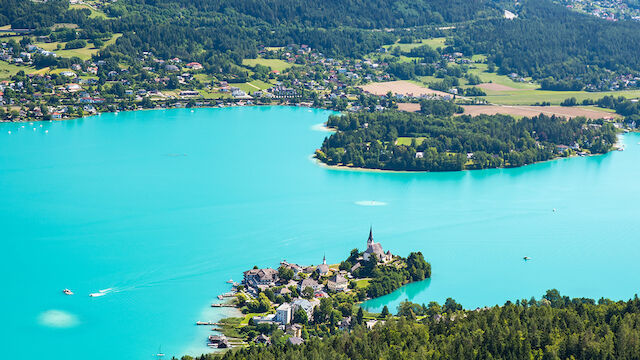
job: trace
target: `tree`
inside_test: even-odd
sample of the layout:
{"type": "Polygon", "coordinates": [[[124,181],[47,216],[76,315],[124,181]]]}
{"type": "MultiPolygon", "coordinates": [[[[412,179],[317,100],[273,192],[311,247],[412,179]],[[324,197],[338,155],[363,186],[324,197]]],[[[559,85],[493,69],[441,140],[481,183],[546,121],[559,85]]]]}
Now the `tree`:
{"type": "Polygon", "coordinates": [[[387,305],[386,304],[383,308],[380,316],[382,317],[380,318],[386,318],[390,315],[389,310],[387,305]]]}
{"type": "Polygon", "coordinates": [[[279,279],[284,282],[288,282],[293,279],[294,275],[294,271],[290,268],[285,267],[281,265],[278,269],[278,275],[279,279]]]}
{"type": "Polygon", "coordinates": [[[312,287],[308,286],[302,290],[302,297],[309,299],[313,298],[314,294],[314,291],[312,287]]]}
{"type": "Polygon", "coordinates": [[[356,323],[360,325],[363,324],[364,314],[363,310],[360,306],[359,308],[356,317],[356,323]]]}
{"type": "Polygon", "coordinates": [[[447,298],[444,305],[443,306],[443,311],[449,313],[454,313],[454,312],[462,310],[462,305],[458,304],[453,298],[447,298]]]}
{"type": "Polygon", "coordinates": [[[293,320],[294,323],[305,325],[308,323],[308,316],[306,312],[302,308],[298,308],[294,313],[293,320]]]}

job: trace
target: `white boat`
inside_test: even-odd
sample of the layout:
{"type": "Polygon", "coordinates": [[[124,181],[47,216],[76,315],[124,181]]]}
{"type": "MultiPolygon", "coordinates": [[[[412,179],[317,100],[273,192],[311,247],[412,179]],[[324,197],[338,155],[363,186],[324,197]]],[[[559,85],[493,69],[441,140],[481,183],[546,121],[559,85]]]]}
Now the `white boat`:
{"type": "Polygon", "coordinates": [[[92,293],[88,295],[91,297],[98,297],[106,295],[106,293],[100,292],[96,293],[92,293]]]}
{"type": "Polygon", "coordinates": [[[64,289],[63,292],[64,294],[69,295],[73,295],[74,293],[69,289],[64,289]]]}
{"type": "Polygon", "coordinates": [[[230,279],[226,282],[229,284],[234,284],[234,281],[231,279],[230,279]]]}
{"type": "Polygon", "coordinates": [[[531,260],[531,258],[527,256],[523,257],[523,261],[524,260],[526,261],[531,260]]]}

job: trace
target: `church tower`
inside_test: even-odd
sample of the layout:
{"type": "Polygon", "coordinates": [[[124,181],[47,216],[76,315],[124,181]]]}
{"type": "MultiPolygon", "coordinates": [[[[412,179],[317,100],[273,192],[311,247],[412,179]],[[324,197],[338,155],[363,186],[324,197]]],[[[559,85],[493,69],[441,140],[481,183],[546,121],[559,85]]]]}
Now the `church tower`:
{"type": "Polygon", "coordinates": [[[368,247],[372,245],[374,242],[372,234],[372,225],[370,228],[370,231],[367,243],[368,247]]]}

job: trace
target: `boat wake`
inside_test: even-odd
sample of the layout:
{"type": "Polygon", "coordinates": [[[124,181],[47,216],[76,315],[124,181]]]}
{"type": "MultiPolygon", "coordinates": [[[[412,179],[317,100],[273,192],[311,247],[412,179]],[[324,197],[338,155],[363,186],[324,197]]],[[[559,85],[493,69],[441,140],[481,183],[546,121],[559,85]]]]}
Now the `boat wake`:
{"type": "Polygon", "coordinates": [[[372,201],[356,201],[355,204],[361,206],[386,206],[387,204],[386,202],[376,201],[370,200],[372,201]]]}

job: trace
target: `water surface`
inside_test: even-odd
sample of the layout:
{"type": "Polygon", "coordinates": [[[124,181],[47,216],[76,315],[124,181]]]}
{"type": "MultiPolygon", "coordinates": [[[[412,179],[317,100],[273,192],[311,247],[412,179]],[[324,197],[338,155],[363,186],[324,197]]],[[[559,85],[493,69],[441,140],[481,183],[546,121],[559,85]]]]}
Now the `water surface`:
{"type": "Polygon", "coordinates": [[[238,280],[243,270],[253,266],[276,266],[281,259],[307,264],[320,262],[324,253],[331,264],[341,261],[353,247],[364,248],[370,224],[376,240],[397,255],[420,250],[433,265],[433,278],[367,303],[366,308],[377,310],[387,303],[392,310],[405,298],[421,303],[453,297],[467,307],[501,304],[510,299],[537,297],[554,286],[566,295],[626,299],[638,292],[638,215],[640,194],[635,187],[640,176],[638,134],[624,136],[627,150],[596,157],[564,159],[515,169],[438,173],[386,173],[333,170],[316,165],[309,157],[328,133],[318,130],[330,112],[300,108],[265,107],[251,108],[157,110],[112,114],[62,122],[0,125],[0,268],[4,281],[2,328],[3,350],[7,359],[45,350],[51,359],[114,358],[151,359],[160,346],[167,355],[204,353],[208,327],[195,327],[196,320],[215,320],[224,315],[207,308],[219,293],[227,291],[229,277],[238,280]],[[112,287],[107,295],[91,299],[88,294],[112,287]],[[60,290],[69,287],[77,294],[65,297],[60,290]]]}

